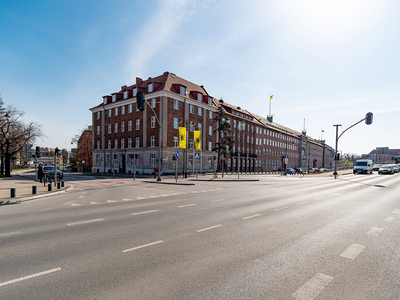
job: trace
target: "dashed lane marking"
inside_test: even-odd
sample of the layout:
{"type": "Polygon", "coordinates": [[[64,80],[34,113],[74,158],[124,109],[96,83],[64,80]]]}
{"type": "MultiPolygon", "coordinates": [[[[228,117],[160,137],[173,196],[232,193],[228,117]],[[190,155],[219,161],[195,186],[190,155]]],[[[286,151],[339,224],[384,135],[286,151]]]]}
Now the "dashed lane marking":
{"type": "Polygon", "coordinates": [[[192,203],[194,204],[190,204],[178,206],[176,207],[180,208],[188,207],[192,206],[196,206],[198,204],[196,204],[192,203]]]}
{"type": "Polygon", "coordinates": [[[123,253],[124,253],[136,250],[147,247],[161,243],[165,242],[163,240],[159,240],[161,241],[158,241],[150,243],[143,245],[128,249],[124,250],[123,249],[123,253]]]}
{"type": "Polygon", "coordinates": [[[345,258],[354,259],[364,250],[366,246],[361,245],[357,244],[353,244],[343,252],[340,256],[345,258]]]}
{"type": "Polygon", "coordinates": [[[147,214],[155,212],[158,212],[158,210],[149,210],[151,211],[146,211],[134,213],[130,214],[133,216],[138,215],[147,214]]]}
{"type": "Polygon", "coordinates": [[[388,217],[384,220],[387,222],[392,222],[394,219],[394,217],[388,217]]]}
{"type": "Polygon", "coordinates": [[[223,226],[220,224],[218,225],[217,225],[202,229],[198,230],[197,231],[197,232],[201,232],[217,228],[223,226]]]}
{"type": "Polygon", "coordinates": [[[245,220],[256,217],[260,216],[262,214],[258,214],[254,215],[242,218],[244,220],[245,220]]]}
{"type": "Polygon", "coordinates": [[[400,214],[400,209],[395,209],[392,213],[396,214],[400,214]]]}
{"type": "Polygon", "coordinates": [[[308,203],[308,201],[304,201],[304,202],[297,203],[297,205],[302,205],[308,203]]]}
{"type": "Polygon", "coordinates": [[[366,235],[377,236],[385,229],[381,228],[374,227],[366,233],[368,234],[366,235]]]}
{"type": "Polygon", "coordinates": [[[325,275],[321,273],[317,273],[317,274],[292,295],[294,296],[294,297],[301,300],[311,300],[315,298],[334,278],[327,275],[325,275]]]}
{"type": "Polygon", "coordinates": [[[274,209],[274,211],[278,211],[283,210],[289,208],[287,206],[283,207],[274,209]]]}
{"type": "Polygon", "coordinates": [[[53,269],[38,273],[23,277],[8,281],[1,283],[0,282],[0,287],[3,286],[4,286],[18,282],[29,279],[45,275],[55,272],[59,271],[62,269],[60,268],[56,268],[54,269],[53,269]]]}
{"type": "Polygon", "coordinates": [[[225,201],[227,199],[220,199],[216,200],[210,201],[212,203],[225,201]]]}
{"type": "Polygon", "coordinates": [[[0,234],[0,238],[2,237],[6,237],[15,235],[23,233],[20,231],[15,231],[13,232],[4,233],[0,234]]]}
{"type": "Polygon", "coordinates": [[[79,204],[73,203],[72,202],[71,207],[74,206],[83,206],[83,204],[79,204]]]}
{"type": "Polygon", "coordinates": [[[91,223],[102,221],[106,220],[104,219],[100,218],[102,219],[98,219],[83,221],[73,223],[69,223],[66,225],[70,226],[79,225],[91,223]]]}

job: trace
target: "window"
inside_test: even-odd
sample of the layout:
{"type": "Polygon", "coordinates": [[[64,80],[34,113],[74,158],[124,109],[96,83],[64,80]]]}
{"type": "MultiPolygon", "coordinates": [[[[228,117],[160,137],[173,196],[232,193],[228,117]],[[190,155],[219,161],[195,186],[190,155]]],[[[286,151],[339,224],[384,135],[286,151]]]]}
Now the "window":
{"type": "Polygon", "coordinates": [[[189,110],[192,115],[194,112],[194,105],[190,104],[189,106],[189,110]]]}
{"type": "Polygon", "coordinates": [[[124,132],[124,123],[122,120],[121,125],[121,132],[124,132]]]}
{"type": "Polygon", "coordinates": [[[140,119],[137,119],[136,122],[136,130],[139,130],[140,128],[140,119]]]}
{"type": "Polygon", "coordinates": [[[198,130],[201,131],[202,131],[202,125],[200,122],[198,125],[198,130]]]}
{"type": "Polygon", "coordinates": [[[208,104],[211,105],[212,105],[212,99],[210,96],[208,99],[208,104]]]}
{"type": "Polygon", "coordinates": [[[153,83],[149,83],[151,84],[148,84],[148,91],[149,93],[153,91],[153,83]]]}
{"type": "Polygon", "coordinates": [[[213,119],[213,114],[211,110],[209,113],[209,119],[213,119]]]}
{"type": "Polygon", "coordinates": [[[128,113],[132,113],[132,104],[129,104],[128,107],[128,113]]]}
{"type": "Polygon", "coordinates": [[[150,163],[151,165],[155,165],[156,161],[155,156],[155,154],[150,154],[150,163]]]}
{"type": "Polygon", "coordinates": [[[201,116],[202,116],[202,108],[200,107],[198,107],[198,115],[201,116]]]}
{"type": "Polygon", "coordinates": [[[212,157],[208,157],[208,166],[211,167],[212,167],[212,157]]]}
{"type": "Polygon", "coordinates": [[[117,96],[118,95],[114,94],[112,96],[112,102],[115,102],[117,98],[117,96]]]}
{"type": "Polygon", "coordinates": [[[107,97],[104,97],[103,100],[103,104],[107,104],[107,97]]]}
{"type": "Polygon", "coordinates": [[[199,93],[197,95],[197,100],[202,101],[202,95],[203,94],[199,93]]]}
{"type": "Polygon", "coordinates": [[[209,151],[212,151],[212,142],[210,140],[209,145],[209,151]]]}
{"type": "Polygon", "coordinates": [[[111,114],[111,109],[109,109],[108,112],[108,117],[111,117],[112,113],[111,114]]]}
{"type": "Polygon", "coordinates": [[[117,116],[118,114],[118,107],[116,107],[114,112],[114,116],[117,116]]]}
{"type": "Polygon", "coordinates": [[[125,106],[122,106],[121,109],[121,115],[125,114],[125,106]]]}
{"type": "Polygon", "coordinates": [[[131,148],[132,146],[132,139],[130,138],[128,138],[128,148],[131,148]]]}
{"type": "Polygon", "coordinates": [[[180,87],[180,93],[181,95],[185,95],[186,94],[186,90],[185,87],[181,86],[180,87]]]}
{"type": "Polygon", "coordinates": [[[97,126],[97,132],[96,130],[97,135],[100,135],[100,126],[97,126]]]}
{"type": "Polygon", "coordinates": [[[193,155],[189,155],[189,159],[188,164],[189,167],[193,167],[193,155]]]}
{"type": "Polygon", "coordinates": [[[174,109],[178,110],[179,108],[179,104],[178,100],[174,100],[174,109]]]}
{"type": "Polygon", "coordinates": [[[108,154],[107,157],[107,164],[110,165],[111,163],[111,155],[108,154]]]}
{"type": "Polygon", "coordinates": [[[151,128],[155,128],[155,116],[152,116],[151,119],[151,128]]]}
{"type": "Polygon", "coordinates": [[[111,124],[108,124],[108,133],[111,133],[111,124]]]}
{"type": "Polygon", "coordinates": [[[194,140],[193,139],[189,139],[189,149],[193,149],[194,147],[194,140]]]}
{"type": "Polygon", "coordinates": [[[100,141],[97,141],[97,149],[100,149],[100,141]]]}
{"type": "Polygon", "coordinates": [[[154,108],[156,107],[156,99],[154,98],[152,99],[151,100],[151,107],[154,108]]]}
{"type": "Polygon", "coordinates": [[[121,141],[121,148],[125,148],[124,138],[122,138],[121,141]]]}
{"type": "Polygon", "coordinates": [[[179,144],[179,142],[178,137],[174,136],[173,139],[173,146],[174,148],[178,148],[179,144]]]}
{"type": "Polygon", "coordinates": [[[155,147],[155,136],[153,136],[155,135],[151,136],[151,145],[149,146],[154,147],[155,147]]]}
{"type": "Polygon", "coordinates": [[[126,89],[124,92],[124,99],[127,99],[128,97],[128,92],[126,89]]]}
{"type": "Polygon", "coordinates": [[[135,142],[135,147],[138,148],[140,147],[140,137],[136,137],[135,142]]]}
{"type": "Polygon", "coordinates": [[[211,137],[212,133],[212,126],[209,126],[209,134],[211,137]]]}
{"type": "Polygon", "coordinates": [[[128,121],[128,131],[132,131],[132,121],[128,121]]]}
{"type": "Polygon", "coordinates": [[[190,132],[194,132],[194,123],[192,122],[190,122],[190,129],[189,127],[190,131],[190,132]]]}
{"type": "Polygon", "coordinates": [[[133,96],[135,97],[137,94],[137,88],[134,88],[133,91],[133,96]]]}
{"type": "Polygon", "coordinates": [[[174,118],[173,121],[173,127],[174,129],[178,129],[179,125],[178,124],[178,118],[174,118]]]}
{"type": "Polygon", "coordinates": [[[100,119],[100,112],[97,112],[97,119],[100,119]]]}
{"type": "Polygon", "coordinates": [[[108,140],[108,149],[111,149],[111,140],[108,140]]]}
{"type": "Polygon", "coordinates": [[[114,142],[114,148],[117,149],[118,147],[118,139],[115,139],[114,142]]]}
{"type": "Polygon", "coordinates": [[[117,133],[118,131],[118,123],[115,123],[114,126],[114,133],[117,133]]]}

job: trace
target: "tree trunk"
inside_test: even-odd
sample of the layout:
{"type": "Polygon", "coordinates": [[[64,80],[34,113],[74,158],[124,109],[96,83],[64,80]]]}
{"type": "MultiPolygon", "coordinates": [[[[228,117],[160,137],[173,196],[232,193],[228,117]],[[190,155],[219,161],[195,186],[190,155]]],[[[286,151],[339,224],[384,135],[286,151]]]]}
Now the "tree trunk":
{"type": "Polygon", "coordinates": [[[5,172],[5,177],[11,177],[10,167],[11,159],[11,155],[8,153],[6,153],[5,156],[5,164],[4,168],[5,172]]]}

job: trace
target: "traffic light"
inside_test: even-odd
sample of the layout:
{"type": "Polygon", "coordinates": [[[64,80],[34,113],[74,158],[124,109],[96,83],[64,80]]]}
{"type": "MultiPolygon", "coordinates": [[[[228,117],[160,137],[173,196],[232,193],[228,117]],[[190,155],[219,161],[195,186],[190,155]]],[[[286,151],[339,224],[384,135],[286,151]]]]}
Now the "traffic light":
{"type": "Polygon", "coordinates": [[[340,159],[340,153],[336,153],[335,158],[335,160],[339,161],[340,159]]]}
{"type": "Polygon", "coordinates": [[[366,114],[365,123],[368,125],[372,124],[373,120],[373,113],[369,112],[366,114]]]}
{"type": "Polygon", "coordinates": [[[145,104],[144,93],[142,92],[138,92],[136,96],[137,98],[137,108],[138,110],[143,111],[145,108],[145,104]]]}
{"type": "Polygon", "coordinates": [[[40,152],[40,147],[38,146],[36,146],[36,148],[35,152],[36,158],[40,158],[41,153],[40,152]]]}
{"type": "Polygon", "coordinates": [[[55,149],[55,156],[59,156],[60,155],[60,151],[57,146],[55,149]]]}

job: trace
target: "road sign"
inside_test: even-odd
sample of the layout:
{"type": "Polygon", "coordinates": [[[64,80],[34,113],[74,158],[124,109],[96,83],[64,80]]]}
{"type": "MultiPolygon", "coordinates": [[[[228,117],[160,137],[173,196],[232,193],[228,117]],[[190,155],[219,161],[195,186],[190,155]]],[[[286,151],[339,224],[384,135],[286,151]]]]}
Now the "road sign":
{"type": "Polygon", "coordinates": [[[141,157],[138,158],[139,163],[142,163],[143,162],[143,158],[141,157]]]}
{"type": "Polygon", "coordinates": [[[197,159],[200,159],[200,153],[195,153],[194,157],[197,159]]]}
{"type": "Polygon", "coordinates": [[[285,159],[289,158],[289,157],[286,153],[285,158],[285,159]]]}
{"type": "Polygon", "coordinates": [[[175,156],[178,157],[179,157],[179,151],[176,151],[175,156]]]}
{"type": "Polygon", "coordinates": [[[305,160],[307,158],[305,154],[304,153],[303,158],[305,160]]]}

